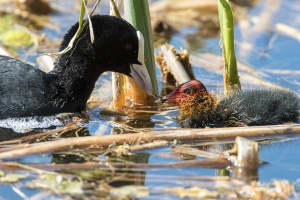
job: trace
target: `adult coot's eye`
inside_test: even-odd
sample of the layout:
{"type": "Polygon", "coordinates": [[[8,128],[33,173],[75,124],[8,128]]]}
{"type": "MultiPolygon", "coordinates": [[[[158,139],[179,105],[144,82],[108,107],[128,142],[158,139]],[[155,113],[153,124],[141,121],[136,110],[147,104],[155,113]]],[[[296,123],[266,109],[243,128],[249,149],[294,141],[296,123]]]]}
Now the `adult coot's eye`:
{"type": "Polygon", "coordinates": [[[133,50],[132,49],[132,45],[130,44],[126,44],[125,47],[127,51],[133,50]]]}
{"type": "Polygon", "coordinates": [[[191,93],[191,89],[187,88],[182,91],[186,94],[190,94],[191,93]]]}

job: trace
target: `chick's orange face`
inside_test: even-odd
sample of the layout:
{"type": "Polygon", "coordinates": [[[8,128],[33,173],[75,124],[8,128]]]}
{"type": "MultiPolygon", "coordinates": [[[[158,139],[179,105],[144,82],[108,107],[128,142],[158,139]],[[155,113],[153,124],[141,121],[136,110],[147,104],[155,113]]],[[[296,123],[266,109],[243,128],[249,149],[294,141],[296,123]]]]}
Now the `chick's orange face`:
{"type": "Polygon", "coordinates": [[[205,87],[200,81],[196,80],[192,80],[177,86],[179,87],[175,88],[173,92],[165,96],[168,102],[169,103],[173,103],[171,104],[179,105],[184,101],[189,98],[193,96],[197,96],[202,93],[207,94],[207,91],[205,87]]]}

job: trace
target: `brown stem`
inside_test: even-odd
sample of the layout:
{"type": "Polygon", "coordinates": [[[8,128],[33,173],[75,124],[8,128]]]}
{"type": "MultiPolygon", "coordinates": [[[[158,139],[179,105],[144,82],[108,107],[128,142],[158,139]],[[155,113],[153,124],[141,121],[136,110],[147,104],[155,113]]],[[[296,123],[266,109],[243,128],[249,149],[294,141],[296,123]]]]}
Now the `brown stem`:
{"type": "Polygon", "coordinates": [[[52,152],[64,150],[71,148],[86,148],[92,146],[99,146],[105,148],[112,144],[139,144],[141,141],[146,142],[150,142],[158,140],[162,140],[171,141],[175,140],[183,142],[200,141],[202,142],[212,140],[222,140],[229,139],[233,140],[235,137],[239,136],[247,138],[256,138],[260,139],[272,136],[299,134],[300,132],[300,125],[296,124],[291,125],[262,126],[253,127],[222,128],[206,129],[180,129],[161,132],[153,132],[116,135],[95,136],[91,137],[67,138],[63,138],[56,141],[44,142],[19,146],[18,149],[10,149],[13,147],[8,147],[7,151],[3,147],[3,151],[0,155],[0,159],[10,158],[32,154],[41,153],[52,152]]]}

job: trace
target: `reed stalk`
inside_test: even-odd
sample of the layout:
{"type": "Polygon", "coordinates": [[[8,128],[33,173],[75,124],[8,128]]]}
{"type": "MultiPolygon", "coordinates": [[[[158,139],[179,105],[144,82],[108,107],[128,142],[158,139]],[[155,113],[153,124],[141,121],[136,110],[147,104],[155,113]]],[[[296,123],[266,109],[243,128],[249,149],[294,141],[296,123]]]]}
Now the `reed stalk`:
{"type": "Polygon", "coordinates": [[[219,0],[218,3],[219,19],[220,23],[221,37],[221,43],[223,54],[225,67],[224,78],[224,90],[225,94],[229,94],[233,92],[237,91],[241,89],[241,87],[239,79],[236,59],[234,45],[234,24],[232,11],[230,7],[230,6],[226,0],[219,0]]]}

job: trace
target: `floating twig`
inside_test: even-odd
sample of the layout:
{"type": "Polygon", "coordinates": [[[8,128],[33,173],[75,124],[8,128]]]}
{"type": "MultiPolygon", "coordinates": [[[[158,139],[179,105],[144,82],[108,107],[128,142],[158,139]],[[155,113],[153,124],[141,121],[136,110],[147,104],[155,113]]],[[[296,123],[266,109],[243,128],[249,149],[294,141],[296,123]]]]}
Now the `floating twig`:
{"type": "MultiPolygon", "coordinates": [[[[108,162],[98,163],[92,162],[80,163],[58,164],[28,164],[26,169],[37,169],[64,170],[68,170],[98,169],[102,168],[103,169],[110,169],[114,168],[114,170],[131,169],[149,169],[172,168],[192,168],[196,167],[213,168],[224,168],[232,163],[226,158],[219,157],[219,158],[208,159],[202,160],[191,160],[175,162],[159,164],[134,163],[118,163],[108,162]]],[[[1,162],[0,167],[6,167],[10,166],[23,168],[24,167],[14,162],[1,162]]]]}
{"type": "Polygon", "coordinates": [[[260,126],[245,127],[225,128],[201,129],[180,129],[161,132],[153,132],[130,134],[95,136],[91,137],[69,138],[64,138],[59,140],[34,144],[30,144],[19,146],[14,149],[14,147],[3,148],[0,154],[0,159],[10,158],[32,154],[51,152],[65,150],[71,148],[86,148],[94,145],[106,148],[113,144],[132,144],[135,142],[151,142],[157,140],[175,141],[174,140],[185,142],[194,142],[199,141],[203,142],[211,140],[218,140],[233,139],[238,136],[257,139],[268,138],[281,135],[287,135],[300,134],[300,124],[293,124],[291,125],[260,126]]]}

